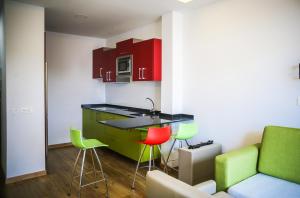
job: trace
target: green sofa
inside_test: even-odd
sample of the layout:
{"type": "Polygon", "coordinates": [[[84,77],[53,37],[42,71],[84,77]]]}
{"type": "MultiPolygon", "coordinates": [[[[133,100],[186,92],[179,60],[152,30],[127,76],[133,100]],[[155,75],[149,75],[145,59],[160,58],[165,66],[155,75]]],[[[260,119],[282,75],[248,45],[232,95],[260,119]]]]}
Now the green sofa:
{"type": "Polygon", "coordinates": [[[250,146],[237,150],[220,155],[216,157],[215,168],[215,178],[217,185],[217,191],[227,191],[232,197],[239,198],[272,198],[286,198],[300,198],[300,129],[274,126],[267,126],[264,130],[262,141],[262,143],[250,146]]]}

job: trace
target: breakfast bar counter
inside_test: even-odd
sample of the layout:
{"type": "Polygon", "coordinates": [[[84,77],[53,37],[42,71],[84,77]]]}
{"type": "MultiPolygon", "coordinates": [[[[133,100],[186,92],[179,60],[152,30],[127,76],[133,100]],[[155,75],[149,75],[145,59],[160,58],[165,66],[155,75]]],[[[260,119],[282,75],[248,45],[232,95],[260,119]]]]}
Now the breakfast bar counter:
{"type": "Polygon", "coordinates": [[[116,119],[101,121],[97,121],[103,124],[122,129],[129,129],[138,128],[156,125],[160,125],[161,126],[166,124],[170,124],[176,122],[181,122],[186,121],[193,120],[193,115],[181,114],[176,114],[172,115],[159,112],[160,111],[150,112],[149,110],[138,108],[128,107],[116,105],[106,104],[93,104],[91,105],[82,105],[82,109],[88,109],[93,110],[97,112],[102,112],[109,113],[122,116],[125,116],[129,119],[125,119],[115,120],[116,119]]]}
{"type": "MultiPolygon", "coordinates": [[[[110,149],[122,155],[137,161],[143,146],[137,142],[146,138],[147,132],[146,127],[159,127],[177,122],[192,121],[194,116],[185,114],[174,114],[176,115],[165,114],[158,111],[154,111],[138,108],[115,105],[107,104],[90,104],[86,105],[82,105],[83,119],[83,137],[96,139],[108,145],[110,149]]],[[[148,160],[149,151],[147,148],[143,157],[142,162],[148,160]]],[[[154,158],[159,157],[158,150],[154,148],[154,158]]]]}

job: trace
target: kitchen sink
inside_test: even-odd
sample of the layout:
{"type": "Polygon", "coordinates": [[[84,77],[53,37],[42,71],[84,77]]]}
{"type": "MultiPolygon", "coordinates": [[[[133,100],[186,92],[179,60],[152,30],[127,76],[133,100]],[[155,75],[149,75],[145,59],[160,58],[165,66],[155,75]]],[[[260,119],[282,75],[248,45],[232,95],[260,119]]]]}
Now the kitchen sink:
{"type": "Polygon", "coordinates": [[[146,116],[150,116],[148,114],[140,113],[134,113],[129,115],[135,116],[139,116],[143,117],[146,116]]]}
{"type": "Polygon", "coordinates": [[[96,110],[107,111],[117,111],[121,110],[125,111],[129,109],[121,109],[109,107],[101,107],[97,108],[92,108],[96,110]]]}

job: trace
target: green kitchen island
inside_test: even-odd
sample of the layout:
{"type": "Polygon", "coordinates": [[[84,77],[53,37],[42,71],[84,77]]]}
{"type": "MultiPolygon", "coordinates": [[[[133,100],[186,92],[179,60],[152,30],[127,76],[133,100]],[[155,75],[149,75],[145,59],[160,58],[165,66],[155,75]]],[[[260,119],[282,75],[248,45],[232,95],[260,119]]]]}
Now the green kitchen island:
{"type": "MultiPolygon", "coordinates": [[[[83,131],[83,138],[96,139],[110,146],[108,148],[120,154],[136,161],[137,161],[142,151],[143,145],[138,143],[138,142],[146,138],[148,127],[157,127],[175,122],[191,120],[193,117],[183,114],[172,116],[166,114],[162,114],[158,112],[156,116],[150,116],[149,110],[114,105],[102,104],[98,105],[82,105],[83,131]]],[[[148,161],[150,149],[146,148],[145,152],[141,161],[142,162],[148,161]]],[[[158,149],[155,147],[153,155],[155,159],[160,157],[158,149]]]]}

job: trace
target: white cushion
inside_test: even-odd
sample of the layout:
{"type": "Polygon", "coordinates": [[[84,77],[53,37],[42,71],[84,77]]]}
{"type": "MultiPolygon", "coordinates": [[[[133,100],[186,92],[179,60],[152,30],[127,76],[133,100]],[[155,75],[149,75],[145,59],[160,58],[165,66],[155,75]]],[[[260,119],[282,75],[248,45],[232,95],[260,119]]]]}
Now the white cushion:
{"type": "Polygon", "coordinates": [[[233,198],[233,197],[226,193],[222,191],[219,192],[213,195],[214,198],[233,198]]]}
{"type": "Polygon", "coordinates": [[[181,181],[162,172],[157,170],[153,170],[155,171],[149,171],[147,172],[146,181],[146,197],[149,198],[211,198],[212,196],[193,187],[181,181]]]}
{"type": "Polygon", "coordinates": [[[232,196],[236,198],[300,198],[300,185],[295,183],[280,179],[270,176],[259,173],[233,186],[228,189],[228,193],[232,196]]]}
{"type": "Polygon", "coordinates": [[[212,194],[216,193],[216,182],[213,180],[208,180],[210,181],[203,182],[199,184],[193,186],[193,187],[198,189],[199,190],[203,192],[205,192],[212,195],[212,194]]]}

